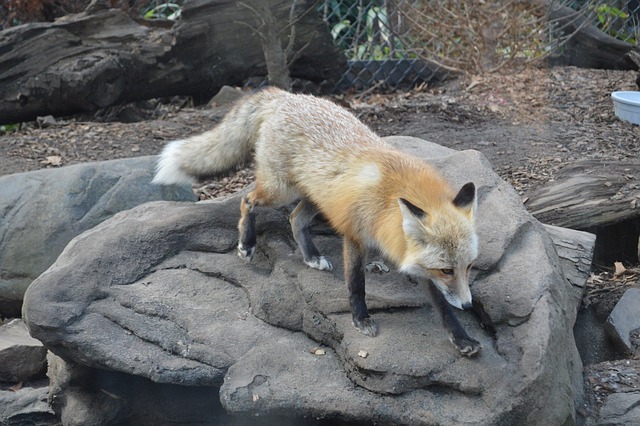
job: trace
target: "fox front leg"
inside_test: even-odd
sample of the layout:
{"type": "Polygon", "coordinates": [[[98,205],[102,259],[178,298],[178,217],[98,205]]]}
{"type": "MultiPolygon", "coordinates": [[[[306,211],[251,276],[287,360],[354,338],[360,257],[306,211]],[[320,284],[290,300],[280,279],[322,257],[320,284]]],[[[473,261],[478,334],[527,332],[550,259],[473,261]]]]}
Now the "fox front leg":
{"type": "Polygon", "coordinates": [[[344,256],[345,280],[348,286],[349,292],[349,298],[352,314],[353,325],[362,333],[375,338],[378,332],[378,328],[375,322],[369,315],[365,300],[365,266],[366,250],[345,236],[344,241],[344,256]]]}
{"type": "Polygon", "coordinates": [[[434,283],[428,279],[428,287],[432,296],[432,299],[442,319],[445,328],[449,334],[450,340],[460,352],[463,356],[471,357],[475,356],[481,349],[481,344],[477,341],[468,335],[456,317],[450,305],[446,300],[444,296],[434,283]]]}

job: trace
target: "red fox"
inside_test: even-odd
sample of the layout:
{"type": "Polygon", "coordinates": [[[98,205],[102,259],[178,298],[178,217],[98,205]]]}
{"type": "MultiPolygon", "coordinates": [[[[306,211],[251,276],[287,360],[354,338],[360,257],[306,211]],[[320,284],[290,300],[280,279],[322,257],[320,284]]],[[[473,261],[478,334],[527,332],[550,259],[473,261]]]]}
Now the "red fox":
{"type": "Polygon", "coordinates": [[[480,343],[467,335],[448,305],[464,310],[473,306],[469,284],[469,272],[479,250],[473,221],[477,203],[476,189],[473,183],[466,183],[456,194],[435,170],[420,160],[393,148],[346,110],[329,101],[307,95],[292,94],[275,88],[270,88],[240,100],[215,129],[187,139],[170,142],[161,153],[153,183],[162,184],[187,184],[203,178],[219,176],[256,158],[256,188],[241,199],[240,211],[238,255],[247,261],[251,261],[256,245],[255,206],[282,206],[300,200],[290,216],[293,236],[300,248],[304,261],[310,268],[332,270],[331,261],[319,252],[311,237],[310,223],[318,213],[322,213],[334,230],[344,237],[344,268],[354,326],[365,335],[375,336],[379,329],[369,314],[365,301],[365,266],[368,250],[376,249],[398,266],[400,271],[426,284],[453,343],[464,356],[474,356],[481,348],[480,343]]]}

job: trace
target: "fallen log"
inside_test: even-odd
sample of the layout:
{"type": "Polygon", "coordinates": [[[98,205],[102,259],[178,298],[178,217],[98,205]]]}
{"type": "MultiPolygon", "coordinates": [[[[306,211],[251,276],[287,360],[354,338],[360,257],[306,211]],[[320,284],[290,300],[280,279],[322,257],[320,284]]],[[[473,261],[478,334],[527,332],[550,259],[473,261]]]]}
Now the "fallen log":
{"type": "MultiPolygon", "coordinates": [[[[265,60],[261,45],[252,27],[256,25],[256,15],[239,2],[228,0],[189,0],[184,4],[180,21],[165,27],[141,20],[136,21],[120,10],[94,7],[80,14],[70,15],[51,23],[30,23],[0,32],[0,124],[32,120],[41,115],[64,115],[95,110],[116,104],[164,96],[191,95],[206,100],[212,96],[224,85],[240,84],[251,76],[266,75],[265,60]]],[[[290,69],[292,77],[320,83],[326,80],[337,81],[346,67],[344,55],[334,46],[329,30],[314,10],[308,11],[313,2],[301,2],[295,14],[296,36],[293,52],[300,53],[290,69]]],[[[290,1],[268,0],[286,36],[289,22],[290,1]]]]}
{"type": "Polygon", "coordinates": [[[547,58],[547,62],[553,66],[574,66],[586,68],[630,70],[638,70],[640,63],[640,50],[637,46],[615,38],[603,32],[594,23],[593,16],[587,16],[591,9],[583,8],[580,12],[563,4],[567,2],[557,2],[553,0],[526,0],[534,14],[547,19],[549,34],[558,41],[560,45],[556,52],[547,58]]]}
{"type": "MultiPolygon", "coordinates": [[[[574,297],[579,301],[583,298],[586,283],[586,279],[589,275],[594,251],[594,247],[596,236],[590,233],[548,225],[543,225],[550,235],[557,251],[566,280],[572,285],[574,297]]],[[[579,302],[574,305],[580,306],[579,302]]]]}
{"type": "Polygon", "coordinates": [[[605,226],[640,217],[640,160],[625,161],[581,160],[562,169],[554,182],[530,194],[526,204],[528,210],[541,222],[557,226],[583,230],[596,227],[605,226]]]}
{"type": "Polygon", "coordinates": [[[591,232],[597,234],[597,240],[594,261],[600,264],[609,264],[614,260],[638,262],[638,237],[640,233],[640,159],[630,159],[625,161],[581,160],[561,170],[554,182],[530,194],[525,204],[530,213],[543,223],[591,232]]]}
{"type": "MultiPolygon", "coordinates": [[[[563,45],[559,54],[549,57],[548,61],[550,65],[557,65],[574,66],[586,68],[629,70],[637,70],[639,65],[636,58],[640,55],[640,49],[634,45],[610,36],[599,29],[576,11],[566,6],[558,5],[551,3],[548,18],[555,28],[561,28],[564,35],[572,35],[563,45]]],[[[550,4],[546,0],[533,0],[533,3],[545,3],[550,4]]]]}

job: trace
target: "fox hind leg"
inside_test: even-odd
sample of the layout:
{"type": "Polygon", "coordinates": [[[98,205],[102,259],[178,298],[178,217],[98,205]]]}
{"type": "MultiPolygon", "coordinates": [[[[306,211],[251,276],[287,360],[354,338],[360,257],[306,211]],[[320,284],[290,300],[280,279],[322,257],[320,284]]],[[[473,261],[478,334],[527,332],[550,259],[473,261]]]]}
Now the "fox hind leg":
{"type": "Polygon", "coordinates": [[[313,242],[310,231],[310,225],[312,220],[318,213],[318,209],[309,201],[303,198],[290,215],[290,221],[294,238],[301,250],[304,261],[309,267],[321,270],[332,270],[333,267],[329,259],[319,253],[319,250],[313,242]]]}
{"type": "Polygon", "coordinates": [[[240,208],[241,216],[238,224],[239,236],[239,241],[237,249],[237,253],[239,257],[247,261],[251,261],[254,254],[257,241],[256,219],[254,210],[256,206],[283,205],[287,200],[281,200],[277,197],[270,196],[274,191],[267,190],[258,178],[256,189],[250,192],[242,198],[240,208]]]}
{"type": "Polygon", "coordinates": [[[256,206],[273,206],[277,207],[289,204],[301,196],[295,189],[276,177],[269,180],[261,179],[261,170],[259,164],[256,173],[256,188],[247,194],[241,199],[240,208],[241,216],[238,224],[239,236],[239,242],[237,248],[237,253],[239,257],[247,261],[251,261],[254,255],[257,241],[256,218],[254,210],[256,206]]]}
{"type": "Polygon", "coordinates": [[[257,204],[255,191],[248,194],[241,199],[241,204],[240,208],[241,212],[241,217],[238,224],[239,236],[239,241],[237,251],[239,257],[250,262],[254,254],[257,241],[257,237],[254,208],[257,204]]]}
{"type": "Polygon", "coordinates": [[[365,267],[366,272],[378,274],[382,274],[390,272],[390,270],[388,266],[382,261],[370,261],[365,267]]]}

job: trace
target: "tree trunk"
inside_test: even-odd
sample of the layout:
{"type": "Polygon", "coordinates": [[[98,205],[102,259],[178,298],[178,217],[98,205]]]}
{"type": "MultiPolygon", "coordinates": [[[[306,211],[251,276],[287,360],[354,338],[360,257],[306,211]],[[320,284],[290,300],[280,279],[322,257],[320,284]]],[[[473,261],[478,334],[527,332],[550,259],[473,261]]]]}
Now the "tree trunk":
{"type": "Polygon", "coordinates": [[[287,63],[287,53],[282,40],[283,31],[286,29],[287,22],[276,19],[267,0],[253,0],[250,2],[256,25],[256,32],[260,40],[264,55],[268,77],[269,86],[275,86],[287,91],[291,89],[291,80],[287,63]]]}
{"type": "MultiPolygon", "coordinates": [[[[255,22],[252,12],[232,0],[189,0],[183,6],[181,19],[172,26],[163,27],[150,22],[136,21],[120,10],[110,9],[67,16],[52,23],[27,24],[0,32],[0,124],[32,120],[41,115],[63,115],[90,111],[120,103],[172,95],[191,95],[203,99],[209,98],[223,86],[240,84],[250,76],[266,76],[265,58],[260,41],[250,26],[255,22]]],[[[334,45],[328,29],[314,10],[301,17],[296,23],[297,40],[293,52],[308,44],[290,68],[291,76],[320,83],[326,80],[337,81],[347,67],[345,57],[334,45]]],[[[290,1],[268,0],[275,18],[284,22],[281,27],[288,25],[290,1]]],[[[306,9],[301,5],[300,13],[306,9]]]]}

